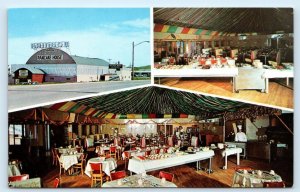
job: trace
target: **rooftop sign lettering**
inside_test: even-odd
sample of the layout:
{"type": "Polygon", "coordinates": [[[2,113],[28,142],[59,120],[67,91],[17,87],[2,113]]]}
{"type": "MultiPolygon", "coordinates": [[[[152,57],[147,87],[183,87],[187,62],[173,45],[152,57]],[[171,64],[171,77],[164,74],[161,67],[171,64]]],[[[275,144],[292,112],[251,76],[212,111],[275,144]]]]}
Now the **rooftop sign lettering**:
{"type": "Polygon", "coordinates": [[[61,41],[57,42],[45,42],[35,43],[31,43],[31,48],[35,50],[39,49],[52,48],[61,48],[66,47],[64,48],[69,48],[70,44],[68,41],[61,41]]]}

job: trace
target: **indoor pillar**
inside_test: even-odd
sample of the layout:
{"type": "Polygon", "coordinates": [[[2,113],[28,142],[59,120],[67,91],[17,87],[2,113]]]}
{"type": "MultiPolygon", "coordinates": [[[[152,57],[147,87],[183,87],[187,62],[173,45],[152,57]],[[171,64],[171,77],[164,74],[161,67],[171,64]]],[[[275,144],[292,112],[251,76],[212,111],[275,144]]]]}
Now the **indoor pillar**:
{"type": "Polygon", "coordinates": [[[86,136],[90,135],[90,125],[86,125],[85,130],[86,128],[86,136]]]}

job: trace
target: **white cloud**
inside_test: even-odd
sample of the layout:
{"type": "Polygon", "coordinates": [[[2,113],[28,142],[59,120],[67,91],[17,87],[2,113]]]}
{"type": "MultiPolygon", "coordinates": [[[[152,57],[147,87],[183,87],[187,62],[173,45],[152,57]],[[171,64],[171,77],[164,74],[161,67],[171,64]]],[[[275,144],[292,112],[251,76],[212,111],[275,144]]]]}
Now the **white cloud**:
{"type": "Polygon", "coordinates": [[[140,28],[149,28],[150,26],[150,22],[149,18],[145,18],[143,19],[139,19],[124,21],[123,24],[126,25],[133,27],[140,28]]]}
{"type": "MultiPolygon", "coordinates": [[[[89,57],[100,58],[105,60],[112,59],[111,61],[115,62],[119,61],[126,65],[130,65],[132,60],[132,42],[139,42],[147,40],[148,42],[150,39],[150,35],[149,30],[142,30],[130,32],[124,32],[121,30],[116,33],[114,29],[110,28],[95,28],[90,30],[80,31],[64,31],[49,33],[45,35],[34,37],[14,38],[10,38],[8,44],[8,60],[9,64],[24,64],[35,51],[30,48],[30,44],[36,42],[68,41],[70,42],[70,54],[89,57]]],[[[146,43],[135,48],[135,66],[150,65],[150,43],[146,43]]]]}

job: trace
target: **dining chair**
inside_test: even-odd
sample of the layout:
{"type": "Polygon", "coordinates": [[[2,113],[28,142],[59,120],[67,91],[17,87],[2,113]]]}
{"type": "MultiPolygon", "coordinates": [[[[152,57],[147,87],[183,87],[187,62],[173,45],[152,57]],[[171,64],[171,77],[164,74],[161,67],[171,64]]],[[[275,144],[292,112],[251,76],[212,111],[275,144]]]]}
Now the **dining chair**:
{"type": "Polygon", "coordinates": [[[110,146],[109,153],[110,153],[110,157],[112,157],[116,159],[117,159],[117,147],[115,146],[110,146]]]}
{"type": "Polygon", "coordinates": [[[146,150],[145,153],[146,158],[147,157],[151,154],[151,150],[146,150]]]}
{"type": "Polygon", "coordinates": [[[92,178],[91,187],[92,187],[98,182],[96,181],[100,181],[100,187],[102,187],[103,180],[103,176],[106,174],[102,171],[102,163],[90,163],[92,162],[89,163],[91,167],[91,180],[92,178]]]}
{"type": "Polygon", "coordinates": [[[126,164],[127,166],[127,161],[129,161],[130,157],[130,152],[126,151],[124,151],[124,153],[125,159],[124,157],[125,165],[125,171],[127,167],[126,164]]]}
{"type": "Polygon", "coordinates": [[[60,179],[59,178],[55,178],[54,181],[53,187],[55,188],[59,188],[58,187],[60,183],[60,179]]]}
{"type": "Polygon", "coordinates": [[[57,161],[59,164],[59,177],[61,177],[61,174],[62,170],[63,170],[65,174],[65,168],[64,170],[63,164],[60,160],[60,158],[58,154],[56,155],[57,161]]]}
{"type": "Polygon", "coordinates": [[[160,152],[160,148],[156,148],[158,149],[155,149],[155,154],[159,154],[160,152]]]}
{"type": "Polygon", "coordinates": [[[119,171],[115,172],[111,172],[110,177],[110,179],[111,181],[123,178],[127,177],[126,176],[126,172],[124,171],[119,171]]]}
{"type": "Polygon", "coordinates": [[[83,149],[80,145],[80,147],[76,147],[76,151],[79,153],[83,151],[83,149]]]}
{"type": "Polygon", "coordinates": [[[51,149],[52,159],[52,165],[58,166],[56,165],[58,165],[57,156],[58,154],[59,156],[58,150],[54,148],[51,149]]]}
{"type": "Polygon", "coordinates": [[[85,166],[88,154],[82,154],[80,158],[79,163],[73,165],[72,168],[77,170],[78,168],[81,172],[81,175],[83,175],[84,170],[84,166],[85,166]]]}
{"type": "Polygon", "coordinates": [[[164,148],[163,149],[164,153],[167,153],[167,151],[169,148],[170,147],[166,147],[164,148]]]}
{"type": "Polygon", "coordinates": [[[174,174],[168,172],[162,171],[160,171],[159,174],[159,178],[164,178],[168,181],[173,182],[174,176],[174,174]]]}
{"type": "Polygon", "coordinates": [[[23,175],[13,176],[8,177],[9,182],[21,181],[29,179],[29,174],[21,174],[23,175]]]}
{"type": "Polygon", "coordinates": [[[285,184],[282,180],[281,182],[263,182],[263,187],[266,188],[285,188],[285,184]]]}

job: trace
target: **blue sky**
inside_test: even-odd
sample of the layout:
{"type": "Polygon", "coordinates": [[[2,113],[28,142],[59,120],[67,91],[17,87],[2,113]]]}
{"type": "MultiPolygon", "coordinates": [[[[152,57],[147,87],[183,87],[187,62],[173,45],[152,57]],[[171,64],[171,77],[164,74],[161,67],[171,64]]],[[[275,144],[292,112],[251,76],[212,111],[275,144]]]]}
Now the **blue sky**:
{"type": "MultiPolygon", "coordinates": [[[[8,58],[9,64],[24,64],[35,51],[30,48],[31,43],[39,42],[70,41],[70,48],[69,53],[75,55],[100,58],[106,60],[111,59],[112,63],[119,61],[127,66],[131,64],[131,59],[132,42],[138,43],[142,41],[150,41],[150,10],[147,8],[59,8],[37,8],[33,9],[30,8],[26,9],[8,9],[8,58]]],[[[144,43],[135,48],[135,66],[150,65],[150,43],[144,43]]]]}

